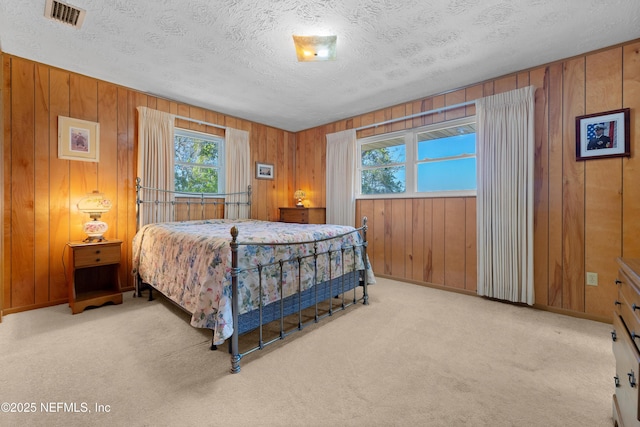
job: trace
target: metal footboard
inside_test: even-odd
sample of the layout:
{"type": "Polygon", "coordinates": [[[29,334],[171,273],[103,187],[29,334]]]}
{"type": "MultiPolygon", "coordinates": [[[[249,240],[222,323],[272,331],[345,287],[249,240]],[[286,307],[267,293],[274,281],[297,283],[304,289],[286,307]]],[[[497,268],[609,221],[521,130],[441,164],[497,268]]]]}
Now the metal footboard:
{"type": "Polygon", "coordinates": [[[302,245],[313,245],[313,252],[308,255],[291,259],[277,260],[269,264],[255,266],[243,269],[239,268],[238,252],[239,246],[276,246],[289,245],[293,243],[261,243],[251,242],[244,243],[238,241],[239,230],[235,226],[231,230],[232,240],[230,244],[232,255],[232,312],[234,331],[230,341],[231,363],[231,373],[240,373],[240,360],[245,356],[283,339],[294,332],[300,331],[310,323],[316,323],[325,318],[333,315],[335,311],[344,310],[360,301],[368,306],[368,290],[367,269],[370,268],[367,255],[367,218],[363,217],[362,226],[348,233],[312,241],[294,243],[302,245]],[[258,334],[257,344],[240,353],[239,344],[239,336],[244,332],[239,330],[239,311],[238,284],[240,272],[257,269],[259,279],[258,334]],[[279,285],[280,300],[271,304],[279,304],[279,329],[279,335],[275,338],[265,341],[263,327],[273,319],[264,322],[263,315],[265,308],[263,297],[263,270],[272,268],[279,270],[279,285]],[[288,298],[297,299],[297,308],[293,313],[290,308],[285,311],[285,298],[282,297],[284,280],[282,276],[285,264],[292,264],[297,267],[297,278],[298,288],[296,293],[288,298]],[[318,251],[318,243],[342,238],[350,233],[361,233],[361,244],[322,251],[318,251]],[[305,258],[313,258],[315,284],[306,291],[302,291],[301,276],[301,264],[305,258]],[[328,263],[330,280],[321,284],[317,283],[318,277],[317,273],[318,265],[324,258],[328,263]],[[337,256],[342,256],[341,271],[334,281],[331,260],[337,256]],[[297,313],[297,327],[285,330],[285,317],[297,313]],[[314,315],[311,321],[303,322],[303,310],[314,307],[314,315]],[[351,271],[344,271],[344,259],[349,256],[354,257],[353,267],[351,271]],[[324,301],[329,301],[329,307],[326,313],[320,315],[319,304],[324,301]],[[357,270],[356,256],[362,256],[364,270],[357,270]],[[313,303],[303,302],[303,294],[307,297],[310,290],[313,294],[313,303]],[[362,296],[358,299],[356,290],[362,285],[362,296]],[[334,307],[334,296],[339,296],[342,300],[334,307]],[[348,301],[347,292],[353,290],[353,297],[348,301]],[[345,286],[347,279],[351,280],[349,285],[345,286]]]}

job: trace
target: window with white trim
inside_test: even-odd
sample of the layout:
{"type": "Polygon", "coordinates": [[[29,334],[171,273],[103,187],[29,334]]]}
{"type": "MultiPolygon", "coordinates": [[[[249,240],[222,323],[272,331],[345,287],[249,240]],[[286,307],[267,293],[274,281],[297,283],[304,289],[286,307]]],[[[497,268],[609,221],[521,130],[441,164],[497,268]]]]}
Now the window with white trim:
{"type": "Polygon", "coordinates": [[[175,170],[175,190],[179,192],[214,193],[221,193],[224,189],[224,137],[182,129],[175,127],[174,136],[175,170]]]}
{"type": "Polygon", "coordinates": [[[358,140],[359,154],[358,174],[359,178],[359,197],[414,197],[476,195],[476,129],[475,116],[449,121],[414,129],[369,137],[358,140]]]}

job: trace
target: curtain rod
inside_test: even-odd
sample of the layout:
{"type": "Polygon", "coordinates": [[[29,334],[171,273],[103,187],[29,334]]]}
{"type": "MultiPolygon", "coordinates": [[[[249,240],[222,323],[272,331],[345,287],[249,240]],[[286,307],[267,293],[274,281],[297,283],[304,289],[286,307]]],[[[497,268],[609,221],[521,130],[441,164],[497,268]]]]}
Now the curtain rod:
{"type": "Polygon", "coordinates": [[[426,115],[443,112],[444,111],[461,107],[473,104],[475,104],[475,101],[469,101],[457,104],[443,107],[402,117],[372,124],[359,127],[354,130],[358,131],[370,128],[410,119],[426,115]]]}
{"type": "Polygon", "coordinates": [[[184,120],[196,123],[201,125],[210,126],[226,130],[226,127],[224,126],[219,125],[207,122],[194,119],[188,117],[180,116],[176,115],[175,118],[178,119],[184,120]]]}

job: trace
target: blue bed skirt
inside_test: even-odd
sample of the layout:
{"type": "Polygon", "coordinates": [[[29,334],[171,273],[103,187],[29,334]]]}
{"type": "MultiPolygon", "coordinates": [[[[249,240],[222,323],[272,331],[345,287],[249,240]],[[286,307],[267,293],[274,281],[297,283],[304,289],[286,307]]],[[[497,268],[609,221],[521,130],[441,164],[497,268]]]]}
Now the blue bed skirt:
{"type": "MultiPolygon", "coordinates": [[[[329,281],[323,282],[306,290],[299,294],[297,293],[286,298],[281,302],[275,302],[263,307],[262,320],[263,325],[281,318],[281,305],[282,307],[282,317],[297,313],[300,311],[354,289],[359,283],[362,272],[358,271],[354,271],[329,281]]],[[[238,320],[238,333],[241,334],[252,331],[260,326],[260,314],[258,309],[239,315],[238,320]]]]}

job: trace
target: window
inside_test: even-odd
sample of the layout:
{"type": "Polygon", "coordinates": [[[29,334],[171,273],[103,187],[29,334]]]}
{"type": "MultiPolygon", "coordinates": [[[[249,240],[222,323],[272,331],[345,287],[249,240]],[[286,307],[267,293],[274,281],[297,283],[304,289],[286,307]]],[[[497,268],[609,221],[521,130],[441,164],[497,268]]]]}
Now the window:
{"type": "Polygon", "coordinates": [[[474,195],[476,188],[476,135],[475,116],[456,120],[405,131],[365,138],[358,141],[360,152],[359,172],[360,196],[373,197],[380,195],[388,197],[400,196],[404,197],[458,195],[474,195]]]}
{"type": "Polygon", "coordinates": [[[175,191],[205,193],[220,193],[224,188],[224,139],[218,136],[176,128],[174,134],[175,158],[175,191]]]}

